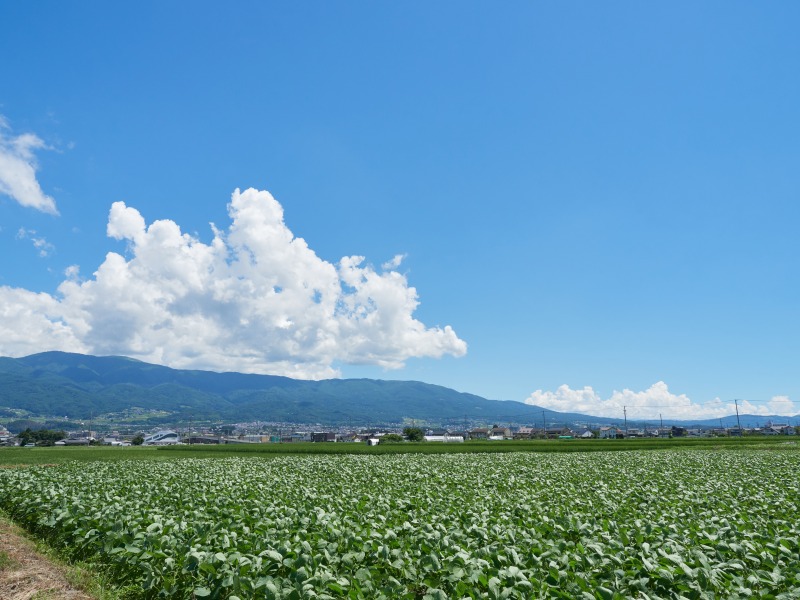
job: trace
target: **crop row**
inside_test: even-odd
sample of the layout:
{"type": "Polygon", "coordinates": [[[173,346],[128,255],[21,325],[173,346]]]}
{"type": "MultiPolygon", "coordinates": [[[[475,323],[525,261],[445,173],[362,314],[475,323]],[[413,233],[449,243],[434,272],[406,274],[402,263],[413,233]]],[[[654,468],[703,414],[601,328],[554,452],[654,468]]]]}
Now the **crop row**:
{"type": "Polygon", "coordinates": [[[16,519],[74,558],[90,560],[145,598],[283,598],[800,598],[799,451],[703,450],[576,454],[420,455],[194,459],[108,463],[69,463],[56,467],[0,470],[0,504],[16,519]]]}

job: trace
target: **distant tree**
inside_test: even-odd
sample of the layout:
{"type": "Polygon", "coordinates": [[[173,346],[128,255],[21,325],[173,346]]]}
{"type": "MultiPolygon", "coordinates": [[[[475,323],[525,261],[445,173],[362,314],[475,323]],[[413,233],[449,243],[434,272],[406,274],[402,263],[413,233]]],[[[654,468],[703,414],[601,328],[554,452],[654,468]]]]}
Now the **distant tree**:
{"type": "Polygon", "coordinates": [[[402,430],[404,435],[410,442],[419,442],[424,441],[424,432],[421,428],[415,427],[407,427],[402,430]]]}
{"type": "Polygon", "coordinates": [[[139,446],[143,444],[144,440],[144,438],[142,434],[137,434],[137,435],[133,437],[131,443],[135,446],[139,446]]]}
{"type": "Polygon", "coordinates": [[[17,435],[23,445],[34,443],[41,446],[53,446],[56,441],[63,439],[66,435],[64,431],[60,430],[39,429],[33,430],[29,427],[17,435]]]}
{"type": "Polygon", "coordinates": [[[380,439],[380,443],[394,443],[403,442],[404,440],[403,436],[399,434],[392,433],[384,435],[380,439]]]}
{"type": "Polygon", "coordinates": [[[18,433],[17,437],[22,445],[25,445],[29,443],[33,443],[33,432],[29,427],[24,430],[18,433]]]}

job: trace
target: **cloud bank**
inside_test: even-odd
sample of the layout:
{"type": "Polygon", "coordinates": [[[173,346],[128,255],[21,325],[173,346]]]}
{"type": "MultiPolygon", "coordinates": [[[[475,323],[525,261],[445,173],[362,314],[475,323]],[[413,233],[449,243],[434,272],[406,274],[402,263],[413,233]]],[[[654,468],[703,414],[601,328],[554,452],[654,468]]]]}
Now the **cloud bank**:
{"type": "Polygon", "coordinates": [[[401,368],[409,357],[464,356],[467,347],[451,327],[428,327],[412,316],[419,303],[416,291],[398,270],[403,256],[393,258],[376,271],[362,256],[343,257],[336,265],[319,258],[302,238],[296,238],[284,223],[283,207],[266,191],[235,191],[228,208],[231,224],[225,232],[212,225],[214,238],[208,245],[181,231],[175,221],[159,220],[147,225],[141,213],[121,201],[111,205],[106,234],[128,244],[127,257],[111,251],[90,279],[82,280],[77,267],[70,267],[55,296],[0,286],[0,355],[20,356],[49,349],[105,355],[120,354],[174,367],[268,373],[314,379],[339,376],[336,363],[378,365],[388,369],[401,368]]]}
{"type": "Polygon", "coordinates": [[[10,134],[10,128],[6,119],[0,115],[0,194],[4,194],[23,206],[32,208],[50,214],[58,214],[54,199],[43,192],[36,176],[38,165],[33,151],[47,148],[44,142],[35,134],[27,133],[16,136],[10,134]]]}
{"type": "MultiPolygon", "coordinates": [[[[591,387],[587,386],[580,389],[572,389],[566,385],[562,385],[555,391],[536,390],[526,399],[524,403],[563,412],[576,412],[596,416],[623,419],[626,410],[628,420],[645,419],[658,419],[661,414],[665,420],[682,420],[722,418],[736,413],[736,406],[734,401],[725,402],[718,398],[710,402],[700,403],[694,402],[684,394],[677,395],[670,392],[666,383],[659,381],[646,390],[637,392],[627,389],[620,391],[615,390],[609,398],[604,399],[591,387]]],[[[787,396],[776,396],[766,403],[756,403],[745,400],[738,401],[739,414],[795,416],[799,411],[787,396]]]]}

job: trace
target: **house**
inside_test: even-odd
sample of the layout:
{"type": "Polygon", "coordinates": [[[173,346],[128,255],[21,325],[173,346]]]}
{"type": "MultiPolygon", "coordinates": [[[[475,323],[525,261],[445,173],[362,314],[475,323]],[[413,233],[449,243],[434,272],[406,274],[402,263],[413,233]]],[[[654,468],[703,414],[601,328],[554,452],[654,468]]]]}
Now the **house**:
{"type": "Polygon", "coordinates": [[[762,432],[763,433],[769,435],[773,435],[777,434],[782,435],[794,435],[796,432],[795,428],[787,423],[776,423],[770,421],[766,426],[762,432]],[[765,430],[771,430],[769,432],[765,430]]]}
{"type": "Polygon", "coordinates": [[[475,428],[470,431],[469,434],[470,439],[483,440],[489,439],[490,432],[491,430],[487,428],[475,428]]]}
{"type": "Polygon", "coordinates": [[[311,437],[311,442],[336,442],[336,434],[332,432],[312,432],[311,437]]]}
{"type": "Polygon", "coordinates": [[[601,439],[617,439],[624,436],[624,432],[615,427],[604,426],[599,429],[598,436],[601,439]]]}
{"type": "Polygon", "coordinates": [[[513,437],[512,433],[510,429],[506,427],[493,427],[489,432],[489,439],[494,440],[499,440],[512,439],[513,437]]]}
{"type": "Polygon", "coordinates": [[[709,435],[706,430],[700,427],[691,427],[686,430],[689,437],[708,437],[709,435]]]}
{"type": "Polygon", "coordinates": [[[524,439],[530,439],[534,437],[534,429],[530,427],[523,426],[518,428],[513,434],[513,438],[517,440],[524,439]]]}
{"type": "Polygon", "coordinates": [[[571,430],[567,427],[559,426],[552,427],[547,427],[545,431],[545,437],[548,439],[558,439],[559,437],[568,436],[572,434],[571,430]]]}

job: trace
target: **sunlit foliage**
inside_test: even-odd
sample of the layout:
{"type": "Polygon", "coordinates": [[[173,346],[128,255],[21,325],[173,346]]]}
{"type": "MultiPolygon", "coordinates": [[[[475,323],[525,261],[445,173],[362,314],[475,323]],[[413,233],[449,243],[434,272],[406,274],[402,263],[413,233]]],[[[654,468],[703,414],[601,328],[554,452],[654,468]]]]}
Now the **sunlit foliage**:
{"type": "Polygon", "coordinates": [[[0,500],[5,510],[75,558],[90,559],[125,584],[135,584],[146,598],[521,598],[800,598],[800,517],[799,451],[787,450],[698,450],[576,454],[408,455],[198,459],[78,464],[0,470],[0,500]]]}

